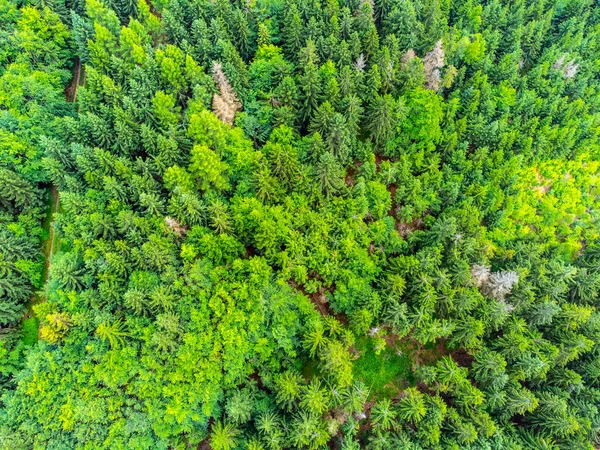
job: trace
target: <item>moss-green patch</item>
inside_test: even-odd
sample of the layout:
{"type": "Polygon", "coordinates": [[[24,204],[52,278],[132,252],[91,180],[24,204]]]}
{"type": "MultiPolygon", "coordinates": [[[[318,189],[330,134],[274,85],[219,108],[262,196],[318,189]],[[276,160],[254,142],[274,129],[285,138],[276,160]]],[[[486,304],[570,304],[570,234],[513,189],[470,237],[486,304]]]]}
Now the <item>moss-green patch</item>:
{"type": "Polygon", "coordinates": [[[44,242],[47,241],[49,235],[49,231],[52,219],[55,204],[56,200],[55,193],[51,188],[47,188],[47,194],[45,204],[44,213],[44,217],[42,221],[42,226],[45,232],[42,239],[44,242]]]}
{"type": "Polygon", "coordinates": [[[47,203],[46,215],[43,222],[43,227],[45,232],[45,236],[42,243],[45,261],[43,273],[43,279],[46,280],[48,273],[51,255],[55,252],[57,252],[61,244],[55,235],[52,225],[53,216],[59,207],[59,203],[58,192],[55,187],[50,188],[47,203]]]}
{"type": "Polygon", "coordinates": [[[356,347],[362,354],[355,362],[353,370],[355,379],[362,381],[371,388],[373,394],[378,394],[388,396],[392,396],[397,392],[394,386],[401,389],[403,383],[407,382],[411,384],[414,382],[410,366],[410,359],[405,355],[401,356],[395,353],[393,349],[387,347],[378,354],[376,354],[373,346],[374,340],[366,337],[362,337],[357,340],[356,347]]]}
{"type": "Polygon", "coordinates": [[[428,343],[424,345],[424,349],[431,351],[435,350],[436,348],[437,341],[431,341],[433,342],[428,342],[428,343]]]}
{"type": "Polygon", "coordinates": [[[321,373],[318,366],[318,362],[313,359],[309,359],[306,363],[302,368],[301,372],[303,377],[308,380],[312,379],[315,376],[317,376],[321,374],[321,373]]]}
{"type": "Polygon", "coordinates": [[[38,340],[38,335],[39,319],[36,317],[30,317],[22,321],[22,330],[23,334],[22,336],[22,340],[25,345],[34,345],[38,340]]]}

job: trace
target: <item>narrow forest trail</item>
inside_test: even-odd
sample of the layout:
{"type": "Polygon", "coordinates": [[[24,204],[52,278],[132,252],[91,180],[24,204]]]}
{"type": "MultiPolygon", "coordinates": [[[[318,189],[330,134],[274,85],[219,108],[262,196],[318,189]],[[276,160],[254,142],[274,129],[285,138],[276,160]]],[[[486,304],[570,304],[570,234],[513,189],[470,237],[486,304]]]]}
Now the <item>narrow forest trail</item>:
{"type": "MultiPolygon", "coordinates": [[[[61,245],[57,241],[54,223],[54,215],[59,211],[60,195],[58,188],[54,185],[50,185],[49,190],[50,197],[49,202],[49,208],[44,221],[43,228],[48,231],[48,237],[42,244],[44,256],[44,262],[42,275],[44,282],[44,289],[40,292],[33,294],[26,306],[26,310],[23,317],[23,321],[36,318],[33,308],[36,304],[43,303],[47,300],[45,288],[49,280],[51,263],[55,248],[61,245]]],[[[65,88],[64,93],[66,100],[71,103],[75,102],[79,86],[85,84],[85,71],[79,59],[80,58],[76,58],[72,82],[65,88]]]]}
{"type": "MultiPolygon", "coordinates": [[[[49,278],[51,262],[56,245],[55,241],[56,237],[54,222],[53,223],[54,215],[58,212],[60,200],[60,194],[57,187],[53,185],[50,186],[50,191],[52,202],[49,224],[49,236],[47,245],[50,245],[45,250],[45,266],[44,270],[45,274],[45,283],[47,283],[49,278]]],[[[70,85],[66,87],[64,94],[68,102],[74,103],[76,99],[78,89],[82,81],[82,72],[84,72],[80,59],[76,58],[72,81],[70,85]]],[[[42,296],[42,301],[46,301],[46,295],[42,296]]],[[[85,80],[85,74],[83,77],[83,83],[85,80]]]]}
{"type": "MultiPolygon", "coordinates": [[[[54,215],[58,212],[60,200],[60,194],[57,187],[51,184],[50,190],[52,201],[51,219],[49,223],[49,250],[45,254],[45,283],[47,283],[49,279],[50,267],[55,247],[55,229],[53,221],[54,215]]],[[[82,82],[85,82],[85,72],[82,66],[80,59],[76,57],[71,85],[67,86],[64,93],[67,101],[71,103],[75,102],[77,95],[78,89],[82,82]],[[84,73],[82,81],[82,72],[84,73]]]]}
{"type": "Polygon", "coordinates": [[[49,278],[50,268],[52,258],[55,246],[55,228],[52,219],[58,211],[60,196],[58,190],[53,184],[50,188],[50,192],[52,200],[52,207],[50,215],[51,218],[49,226],[49,233],[48,244],[49,246],[45,252],[45,283],[47,283],[49,278]]]}

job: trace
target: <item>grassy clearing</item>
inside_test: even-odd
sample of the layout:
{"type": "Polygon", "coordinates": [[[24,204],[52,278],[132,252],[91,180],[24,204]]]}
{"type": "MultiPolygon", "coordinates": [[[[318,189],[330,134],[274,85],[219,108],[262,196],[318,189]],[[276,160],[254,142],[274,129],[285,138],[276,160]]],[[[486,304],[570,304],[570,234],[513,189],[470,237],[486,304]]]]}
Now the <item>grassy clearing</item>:
{"type": "Polygon", "coordinates": [[[355,379],[362,381],[371,388],[373,394],[385,396],[393,396],[408,383],[412,384],[414,381],[410,367],[410,359],[405,355],[400,356],[394,352],[391,348],[387,347],[377,355],[373,347],[373,339],[362,337],[356,341],[356,348],[362,353],[356,361],[354,365],[354,373],[355,379]]]}
{"type": "MultiPolygon", "coordinates": [[[[42,268],[42,278],[44,285],[48,278],[51,256],[60,248],[60,241],[57,237],[52,226],[53,217],[59,206],[59,194],[54,186],[48,189],[49,194],[46,203],[45,215],[42,224],[44,232],[43,238],[41,243],[44,256],[44,264],[42,268]]],[[[23,332],[22,340],[26,344],[31,345],[37,342],[39,321],[33,310],[34,306],[45,301],[45,294],[42,290],[34,293],[31,297],[26,305],[26,311],[23,317],[21,328],[23,332]]]]}
{"type": "MultiPolygon", "coordinates": [[[[45,266],[44,279],[47,280],[48,278],[48,273],[51,261],[52,255],[59,250],[60,246],[60,241],[57,237],[51,222],[50,221],[49,230],[49,236],[47,242],[45,242],[44,248],[45,262],[46,262],[45,266]]],[[[53,185],[50,190],[52,202],[51,219],[52,220],[54,214],[60,210],[59,195],[58,190],[53,185]]]]}
{"type": "MultiPolygon", "coordinates": [[[[411,361],[408,354],[398,355],[392,348],[387,347],[377,354],[374,348],[374,340],[367,337],[359,337],[355,344],[355,348],[361,355],[354,361],[353,368],[354,378],[363,382],[371,389],[371,393],[376,397],[384,397],[395,396],[407,386],[414,384],[414,378],[411,368],[411,361]]],[[[322,375],[318,362],[313,359],[309,359],[302,368],[301,373],[304,378],[309,380],[316,376],[322,375]]]]}
{"type": "Polygon", "coordinates": [[[43,279],[47,281],[50,263],[50,259],[53,254],[58,248],[60,244],[59,240],[56,237],[52,225],[53,215],[57,212],[59,205],[58,191],[53,187],[49,188],[50,195],[47,204],[47,210],[43,225],[44,228],[47,232],[45,240],[42,243],[45,262],[43,274],[43,279]]]}

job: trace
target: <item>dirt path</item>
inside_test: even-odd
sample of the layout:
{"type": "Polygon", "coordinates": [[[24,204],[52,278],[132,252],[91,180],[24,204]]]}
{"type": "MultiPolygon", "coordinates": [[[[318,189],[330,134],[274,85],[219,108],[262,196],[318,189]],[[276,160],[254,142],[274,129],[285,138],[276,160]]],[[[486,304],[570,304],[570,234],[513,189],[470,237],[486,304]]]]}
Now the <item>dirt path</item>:
{"type": "MultiPolygon", "coordinates": [[[[55,241],[55,228],[53,222],[53,217],[58,211],[60,199],[60,195],[56,186],[52,185],[50,189],[52,204],[50,215],[50,219],[48,225],[49,237],[46,245],[50,247],[45,247],[45,264],[44,268],[45,276],[45,282],[47,283],[49,279],[51,261],[56,244],[55,241]]],[[[65,89],[64,94],[68,102],[72,103],[76,101],[78,88],[82,83],[82,74],[85,82],[85,71],[79,58],[76,58],[72,82],[65,89]]],[[[45,301],[46,299],[44,295],[40,301],[45,301]]]]}
{"type": "MultiPolygon", "coordinates": [[[[43,224],[43,228],[48,231],[47,237],[42,243],[42,250],[44,257],[44,262],[42,276],[45,284],[48,283],[51,260],[56,243],[55,232],[53,222],[53,216],[58,211],[59,203],[59,194],[55,185],[48,188],[50,195],[43,224]]],[[[34,293],[25,306],[26,308],[22,320],[31,319],[36,317],[33,307],[37,304],[42,303],[46,301],[46,296],[43,290],[34,293]]]]}
{"type": "MultiPolygon", "coordinates": [[[[52,200],[52,205],[49,224],[49,240],[48,238],[49,248],[45,252],[45,282],[48,283],[51,261],[55,246],[55,228],[52,220],[54,216],[58,211],[60,199],[60,195],[56,186],[52,185],[50,188],[50,192],[52,200]]],[[[71,84],[65,88],[64,94],[68,102],[75,103],[79,86],[85,83],[85,70],[82,65],[80,59],[77,57],[75,61],[75,66],[73,72],[73,78],[71,84]]],[[[42,301],[46,301],[44,297],[42,301]]]]}
{"type": "Polygon", "coordinates": [[[47,284],[49,277],[51,261],[53,253],[55,246],[55,229],[54,225],[52,221],[53,216],[58,212],[59,202],[60,196],[56,186],[52,185],[50,191],[53,201],[51,212],[51,220],[49,228],[49,237],[48,241],[49,245],[49,249],[45,253],[45,281],[47,284]]]}
{"type": "MultiPolygon", "coordinates": [[[[51,185],[49,189],[50,193],[50,203],[48,212],[44,221],[43,227],[48,230],[48,239],[42,244],[44,256],[43,276],[44,282],[46,285],[49,279],[51,262],[54,252],[55,247],[60,246],[60,242],[58,245],[53,221],[54,215],[58,212],[60,200],[60,195],[56,186],[51,185]]],[[[78,57],[76,58],[72,81],[69,85],[65,87],[64,94],[67,101],[71,103],[75,102],[77,95],[78,87],[85,83],[85,70],[78,57]]],[[[30,299],[26,305],[26,310],[22,320],[35,318],[35,314],[33,308],[34,305],[45,302],[47,300],[45,292],[36,292],[30,299]]]]}
{"type": "Polygon", "coordinates": [[[75,61],[75,65],[73,73],[73,78],[71,84],[66,87],[64,93],[65,97],[68,102],[75,102],[77,94],[77,91],[81,81],[82,70],[83,70],[80,59],[77,57],[75,61]]]}

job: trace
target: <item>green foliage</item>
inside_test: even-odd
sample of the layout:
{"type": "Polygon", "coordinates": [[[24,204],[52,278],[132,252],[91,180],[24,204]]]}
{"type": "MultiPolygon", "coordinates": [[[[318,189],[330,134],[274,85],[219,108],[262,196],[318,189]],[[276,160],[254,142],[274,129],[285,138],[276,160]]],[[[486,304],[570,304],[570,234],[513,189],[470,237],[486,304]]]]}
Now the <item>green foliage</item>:
{"type": "Polygon", "coordinates": [[[96,0],[26,4],[0,0],[0,433],[5,448],[108,448],[319,449],[334,445],[346,449],[590,449],[598,442],[600,253],[599,248],[599,7],[595,2],[518,1],[234,2],[96,0]],[[58,240],[46,274],[41,247],[52,222],[58,240]],[[52,218],[47,211],[49,183],[60,192],[60,209],[52,218]],[[22,318],[35,288],[43,301],[31,308],[36,317],[22,318]]]}
{"type": "Polygon", "coordinates": [[[239,432],[233,425],[227,424],[217,423],[212,429],[210,445],[212,450],[233,450],[236,446],[236,437],[239,432]]]}
{"type": "Polygon", "coordinates": [[[228,188],[228,183],[223,174],[229,167],[221,161],[216,153],[207,147],[202,145],[197,145],[192,148],[189,170],[192,176],[200,185],[201,189],[206,190],[213,186],[217,189],[221,190],[228,188]]]}
{"type": "Polygon", "coordinates": [[[56,119],[70,113],[62,93],[63,86],[69,75],[67,69],[72,58],[69,31],[58,15],[47,7],[39,8],[25,4],[20,7],[5,0],[0,5],[2,20],[0,35],[0,111],[0,183],[2,187],[0,195],[0,339],[2,366],[0,373],[0,394],[8,387],[14,387],[11,376],[24,366],[24,349],[37,343],[38,325],[37,318],[27,318],[20,324],[27,302],[33,299],[33,290],[43,288],[43,260],[41,245],[48,231],[42,228],[47,192],[42,189],[49,177],[42,166],[43,152],[41,135],[52,136],[57,133],[56,119]]]}
{"type": "Polygon", "coordinates": [[[21,341],[26,345],[30,346],[36,344],[38,340],[38,333],[39,321],[36,317],[32,317],[23,320],[22,327],[23,336],[21,341]]]}

